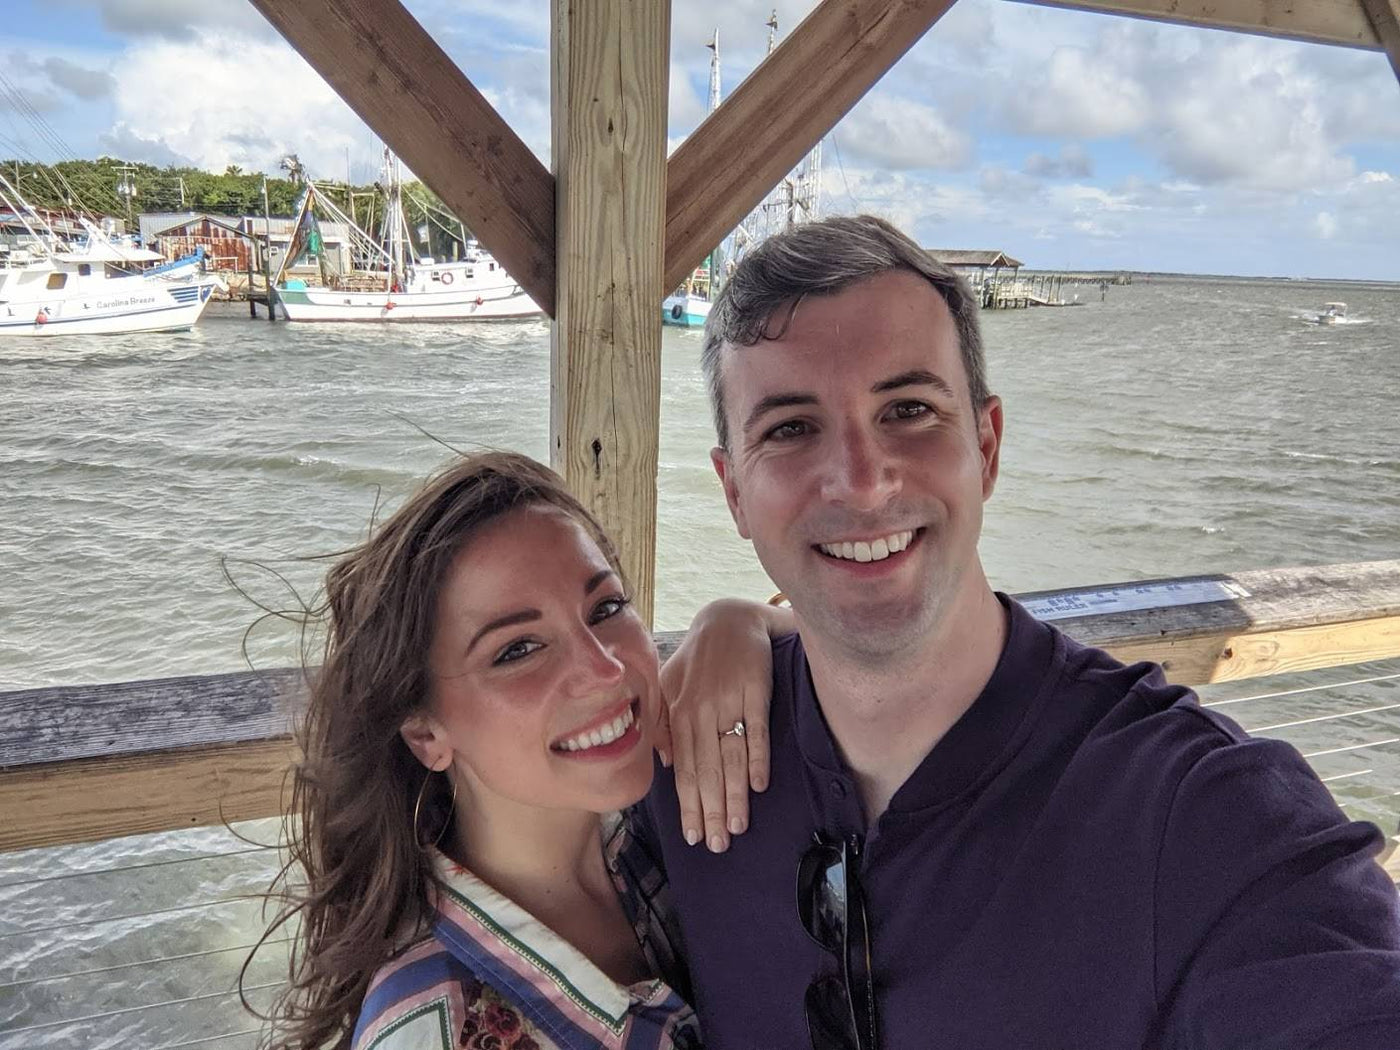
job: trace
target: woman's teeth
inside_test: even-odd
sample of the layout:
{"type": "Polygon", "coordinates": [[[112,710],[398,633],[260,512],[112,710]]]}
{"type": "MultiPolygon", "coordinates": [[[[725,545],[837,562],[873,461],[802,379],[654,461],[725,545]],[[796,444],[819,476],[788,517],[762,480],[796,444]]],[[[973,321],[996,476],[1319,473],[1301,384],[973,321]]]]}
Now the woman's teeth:
{"type": "Polygon", "coordinates": [[[636,719],[630,704],[623,713],[610,722],[591,730],[566,739],[555,745],[556,749],[570,751],[581,751],[611,743],[623,735],[636,719]]]}
{"type": "Polygon", "coordinates": [[[889,555],[906,549],[915,533],[911,530],[896,533],[889,536],[871,541],[844,542],[818,545],[822,552],[833,557],[862,562],[878,561],[886,559],[889,555]]]}

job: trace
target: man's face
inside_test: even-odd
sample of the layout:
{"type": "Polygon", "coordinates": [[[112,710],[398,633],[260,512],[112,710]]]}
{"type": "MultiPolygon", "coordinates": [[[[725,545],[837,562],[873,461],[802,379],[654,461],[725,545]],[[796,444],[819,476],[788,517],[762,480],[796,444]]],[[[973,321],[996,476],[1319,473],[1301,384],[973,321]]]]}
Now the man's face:
{"type": "MultiPolygon", "coordinates": [[[[925,640],[981,581],[976,552],[984,503],[996,481],[1001,427],[1001,404],[994,398],[975,412],[951,313],[935,289],[916,273],[894,270],[862,281],[834,295],[803,300],[782,338],[746,347],[724,347],[721,365],[732,448],[711,452],[739,533],[752,541],[766,572],[789,597],[804,627],[851,654],[876,659],[925,640]]],[[[770,327],[782,325],[781,309],[770,327]]]]}

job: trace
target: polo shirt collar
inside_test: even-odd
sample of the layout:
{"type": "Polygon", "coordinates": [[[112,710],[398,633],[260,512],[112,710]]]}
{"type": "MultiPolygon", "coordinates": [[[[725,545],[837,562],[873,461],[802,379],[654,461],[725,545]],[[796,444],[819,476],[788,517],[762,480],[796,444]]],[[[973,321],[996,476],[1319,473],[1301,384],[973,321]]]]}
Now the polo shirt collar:
{"type": "MultiPolygon", "coordinates": [[[[892,798],[887,814],[916,812],[947,804],[994,775],[1008,762],[1027,734],[1030,722],[1028,717],[1044,693],[1056,647],[1054,630],[1029,614],[1018,602],[998,592],[997,597],[1008,613],[1007,637],[996,667],[979,697],[933,748],[892,798]]],[[[832,775],[850,776],[820,708],[805,652],[798,638],[794,648],[794,724],[798,745],[806,763],[832,775]]]]}

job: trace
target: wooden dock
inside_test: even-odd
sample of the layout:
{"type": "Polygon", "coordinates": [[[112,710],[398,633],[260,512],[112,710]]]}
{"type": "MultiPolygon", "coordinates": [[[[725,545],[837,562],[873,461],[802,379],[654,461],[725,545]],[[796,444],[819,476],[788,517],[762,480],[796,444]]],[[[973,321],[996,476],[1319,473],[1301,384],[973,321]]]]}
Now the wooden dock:
{"type": "Polygon", "coordinates": [[[1102,274],[1047,272],[1009,272],[1001,271],[984,274],[970,280],[983,309],[1021,309],[1038,306],[1059,307],[1080,305],[1092,301],[1106,301],[1108,286],[1132,284],[1129,274],[1102,274]]]}

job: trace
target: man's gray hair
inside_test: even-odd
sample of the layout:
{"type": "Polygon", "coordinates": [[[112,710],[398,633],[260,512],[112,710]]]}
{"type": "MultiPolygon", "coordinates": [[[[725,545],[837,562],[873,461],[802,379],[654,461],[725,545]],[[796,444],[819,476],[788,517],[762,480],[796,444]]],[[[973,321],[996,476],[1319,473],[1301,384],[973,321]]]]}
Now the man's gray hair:
{"type": "Polygon", "coordinates": [[[979,306],[967,282],[887,221],[870,215],[836,217],[798,225],[765,240],[740,262],[712,306],[705,328],[701,361],[720,445],[728,450],[730,436],[725,412],[721,359],[723,346],[752,347],[764,338],[780,338],[786,324],[775,334],[766,329],[776,310],[790,304],[789,318],[802,299],[810,295],[832,295],[860,280],[894,270],[909,270],[925,278],[944,300],[954,320],[974,410],[980,412],[989,395],[979,320],[979,306]]]}

